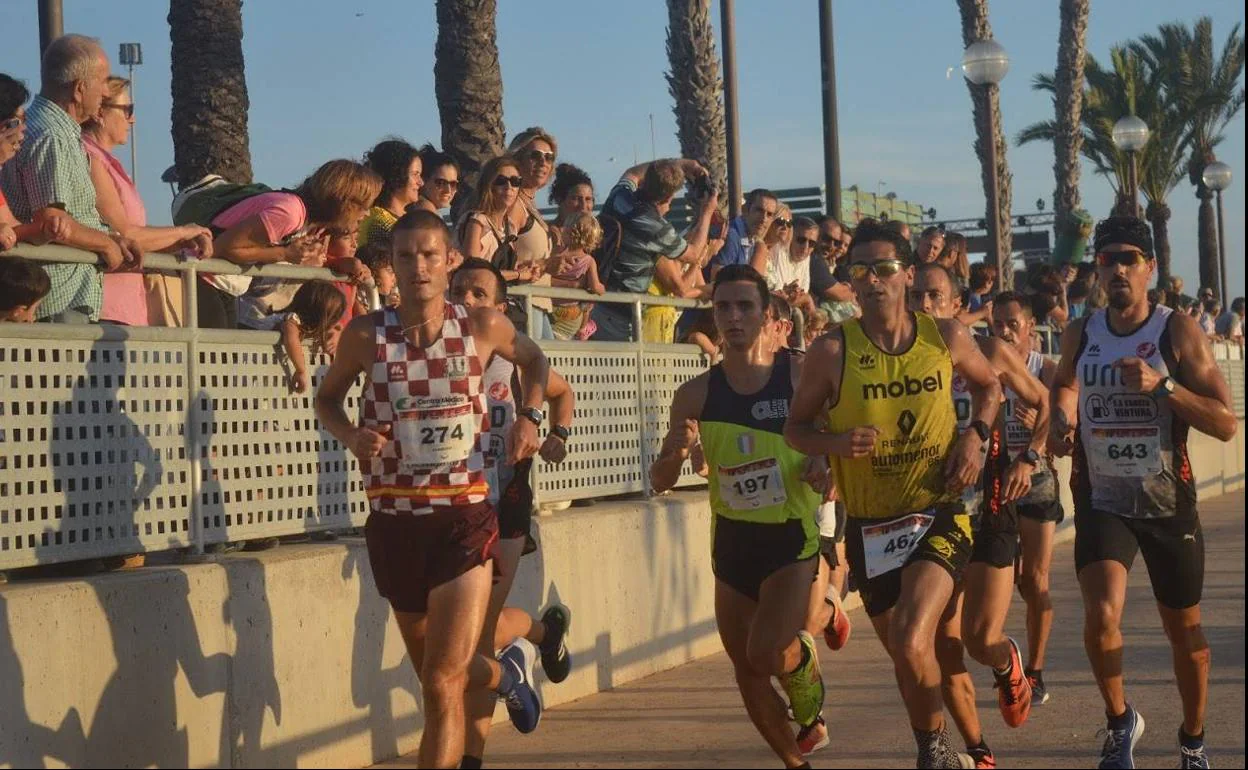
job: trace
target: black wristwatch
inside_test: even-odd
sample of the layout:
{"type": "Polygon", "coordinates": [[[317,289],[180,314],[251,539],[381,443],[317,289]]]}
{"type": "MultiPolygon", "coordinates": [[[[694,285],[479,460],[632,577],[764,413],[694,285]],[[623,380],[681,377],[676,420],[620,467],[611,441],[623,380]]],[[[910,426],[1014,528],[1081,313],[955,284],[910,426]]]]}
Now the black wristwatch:
{"type": "Polygon", "coordinates": [[[540,428],[545,418],[545,413],[540,409],[527,407],[522,408],[517,411],[518,416],[524,417],[532,422],[540,428]]]}
{"type": "Polygon", "coordinates": [[[1024,452],[1020,454],[1018,459],[1034,467],[1038,467],[1041,460],[1041,456],[1034,448],[1028,447],[1024,452]]]}
{"type": "Polygon", "coordinates": [[[570,436],[570,428],[562,425],[555,425],[549,430],[550,434],[554,435],[564,442],[566,442],[570,436]]]}
{"type": "Polygon", "coordinates": [[[1171,396],[1175,393],[1175,384],[1172,378],[1167,376],[1162,378],[1156,387],[1149,394],[1155,398],[1165,398],[1171,396]]]}
{"type": "Polygon", "coordinates": [[[991,430],[987,424],[981,420],[976,420],[970,423],[969,427],[974,430],[983,442],[987,443],[991,437],[991,430]]]}

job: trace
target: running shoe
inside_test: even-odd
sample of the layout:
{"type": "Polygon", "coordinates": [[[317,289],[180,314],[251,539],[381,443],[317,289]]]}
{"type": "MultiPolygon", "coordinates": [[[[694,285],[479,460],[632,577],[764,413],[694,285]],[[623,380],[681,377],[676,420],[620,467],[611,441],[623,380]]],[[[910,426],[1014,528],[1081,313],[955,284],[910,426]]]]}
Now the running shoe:
{"type": "Polygon", "coordinates": [[[1211,768],[1209,760],[1206,754],[1203,742],[1197,747],[1190,747],[1184,744],[1182,739],[1183,737],[1180,730],[1180,767],[1186,769],[1190,768],[1192,769],[1211,768]]]}
{"type": "Polygon", "coordinates": [[[1030,711],[1032,694],[1021,660],[1021,655],[1017,644],[1012,638],[1006,637],[1010,645],[1011,665],[1010,671],[1004,675],[999,674],[994,670],[995,685],[998,691],[999,707],[1005,723],[1011,727],[1019,727],[1025,723],[1030,711]]]}
{"type": "Polygon", "coordinates": [[[796,738],[800,752],[804,756],[808,756],[830,744],[830,739],[825,720],[821,716],[811,725],[800,729],[796,738]]]}
{"type": "Polygon", "coordinates": [[[782,686],[788,696],[796,722],[803,727],[812,725],[819,716],[824,704],[825,690],[821,675],[813,637],[804,630],[798,632],[798,640],[804,651],[805,662],[796,670],[779,678],[782,686]]]}
{"type": "Polygon", "coordinates": [[[1031,691],[1031,704],[1033,707],[1047,703],[1050,697],[1042,678],[1042,672],[1027,670],[1025,672],[1031,691]]]}
{"type": "Polygon", "coordinates": [[[916,766],[919,770],[953,768],[964,768],[968,770],[976,767],[975,761],[969,754],[956,752],[949,740],[946,730],[942,727],[939,731],[932,733],[915,730],[916,736],[919,740],[916,766]]]}
{"type": "Polygon", "coordinates": [[[1133,750],[1145,731],[1145,722],[1141,714],[1128,704],[1127,714],[1120,727],[1115,727],[1112,723],[1097,733],[1098,737],[1103,734],[1105,738],[1098,767],[1103,769],[1126,768],[1135,768],[1133,750]]]}
{"type": "Polygon", "coordinates": [[[561,604],[556,604],[547,608],[540,620],[545,629],[545,637],[540,647],[542,668],[548,680],[557,684],[565,680],[570,672],[571,664],[570,656],[566,644],[566,636],[570,627],[571,617],[570,610],[561,604]]]}
{"type": "Polygon", "coordinates": [[[829,603],[833,609],[833,617],[824,631],[825,642],[830,649],[834,651],[842,649],[849,640],[852,628],[848,615],[838,603],[829,603]]]}
{"type": "Polygon", "coordinates": [[[967,749],[967,754],[970,756],[974,763],[973,767],[991,770],[996,768],[995,756],[991,750],[986,745],[967,749]]]}
{"type": "Polygon", "coordinates": [[[542,707],[540,696],[532,685],[533,678],[532,671],[534,662],[537,657],[537,651],[528,640],[521,638],[503,650],[499,658],[500,665],[509,668],[517,681],[510,692],[503,694],[511,721],[520,733],[531,733],[537,728],[540,722],[542,707]]]}

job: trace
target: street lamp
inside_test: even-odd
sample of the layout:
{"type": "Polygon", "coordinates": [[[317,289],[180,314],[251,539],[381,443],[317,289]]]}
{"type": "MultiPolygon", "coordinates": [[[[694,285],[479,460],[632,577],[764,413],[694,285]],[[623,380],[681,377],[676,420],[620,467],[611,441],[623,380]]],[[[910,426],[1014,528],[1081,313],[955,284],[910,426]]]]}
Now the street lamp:
{"type": "MultiPolygon", "coordinates": [[[[141,44],[137,43],[121,43],[119,53],[119,63],[124,66],[128,66],[129,70],[130,89],[132,100],[136,98],[134,77],[134,67],[143,63],[141,44]]],[[[137,158],[136,139],[133,122],[130,127],[131,175],[132,180],[137,188],[137,158]]]]}
{"type": "Polygon", "coordinates": [[[1130,201],[1132,216],[1139,216],[1138,199],[1138,174],[1136,153],[1146,145],[1150,135],[1150,129],[1143,120],[1132,114],[1124,116],[1115,123],[1112,130],[1112,140],[1118,149],[1127,153],[1128,161],[1127,197],[1130,201]]]}
{"type": "Polygon", "coordinates": [[[1232,171],[1228,165],[1218,160],[1205,167],[1202,174],[1202,181],[1207,188],[1215,191],[1217,199],[1217,215],[1221,297],[1224,310],[1229,309],[1228,284],[1222,198],[1222,192],[1230,186],[1232,179],[1232,171]]]}
{"type": "Polygon", "coordinates": [[[1004,276],[1000,236],[999,165],[994,131],[993,100],[994,91],[1009,71],[1009,58],[1003,46],[991,38],[974,42],[965,49],[962,59],[962,67],[965,77],[974,85],[984,86],[987,97],[987,108],[984,115],[986,125],[983,134],[987,140],[990,171],[989,178],[987,227],[990,246],[990,257],[998,276],[1004,276]]]}

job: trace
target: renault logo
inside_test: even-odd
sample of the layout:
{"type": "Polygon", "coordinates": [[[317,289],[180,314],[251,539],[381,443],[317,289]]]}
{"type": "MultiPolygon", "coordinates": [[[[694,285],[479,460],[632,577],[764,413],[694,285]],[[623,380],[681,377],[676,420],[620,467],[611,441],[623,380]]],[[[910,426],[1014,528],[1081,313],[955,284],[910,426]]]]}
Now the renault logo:
{"type": "Polygon", "coordinates": [[[898,420],[897,425],[904,435],[908,436],[913,430],[918,420],[910,409],[905,409],[901,414],[898,420]]]}

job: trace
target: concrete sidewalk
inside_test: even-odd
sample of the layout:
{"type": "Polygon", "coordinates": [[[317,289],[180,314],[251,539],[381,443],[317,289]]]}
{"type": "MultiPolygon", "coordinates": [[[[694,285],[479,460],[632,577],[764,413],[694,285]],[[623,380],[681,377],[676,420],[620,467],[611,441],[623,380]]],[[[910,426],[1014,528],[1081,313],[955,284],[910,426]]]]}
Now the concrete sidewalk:
{"type": "MultiPolygon", "coordinates": [[[[749,722],[738,696],[727,659],[722,653],[547,712],[537,733],[522,737],[506,724],[496,725],[485,764],[490,767],[779,767],[749,722]]],[[[1093,767],[1101,745],[1095,734],[1104,724],[1103,709],[1082,646],[1082,607],[1073,567],[1072,542],[1057,545],[1052,576],[1055,625],[1044,676],[1052,696],[1048,705],[1034,709],[1026,726],[1014,731],[1002,724],[987,669],[973,667],[985,736],[1002,767],[1093,767]]],[[[1244,497],[1236,493],[1201,504],[1207,548],[1203,625],[1214,653],[1206,734],[1214,767],[1245,766],[1244,497]]],[[[811,757],[815,767],[913,767],[914,746],[888,661],[861,610],[853,611],[854,635],[847,648],[835,654],[820,645],[824,674],[829,690],[825,712],[833,737],[832,745],[811,757]]],[[[1167,643],[1158,618],[1142,559],[1137,558],[1131,577],[1124,627],[1128,697],[1146,718],[1147,730],[1135,755],[1138,767],[1177,767],[1177,730],[1182,718],[1167,643]]],[[[1023,604],[1017,597],[1008,622],[1010,633],[1024,643],[1023,604]]],[[[412,767],[413,755],[387,764],[392,767],[412,767]]]]}

